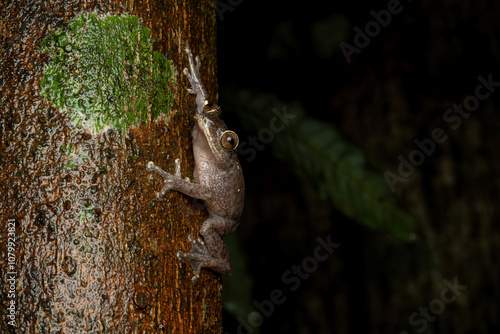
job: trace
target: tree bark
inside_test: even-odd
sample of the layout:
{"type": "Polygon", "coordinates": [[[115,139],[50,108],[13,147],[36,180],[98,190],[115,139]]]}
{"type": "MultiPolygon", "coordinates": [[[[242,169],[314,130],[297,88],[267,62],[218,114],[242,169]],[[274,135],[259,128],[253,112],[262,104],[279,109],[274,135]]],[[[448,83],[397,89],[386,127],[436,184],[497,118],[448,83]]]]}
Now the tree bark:
{"type": "MultiPolygon", "coordinates": [[[[1,5],[0,36],[1,51],[0,70],[1,100],[0,143],[0,169],[1,215],[0,264],[2,276],[0,333],[216,333],[222,331],[221,285],[218,275],[204,270],[196,286],[191,283],[192,271],[187,262],[181,265],[175,254],[180,250],[189,251],[188,233],[196,237],[206,214],[192,199],[178,193],[169,193],[164,200],[156,200],[155,194],[163,185],[162,179],[147,172],[145,166],[149,160],[169,171],[173,171],[175,158],[181,158],[183,176],[192,177],[193,163],[191,142],[192,116],[195,111],[194,99],[186,91],[188,83],[181,70],[188,65],[184,48],[187,43],[202,62],[201,73],[209,95],[213,100],[216,96],[215,9],[212,2],[178,1],[57,1],[9,2],[1,5]],[[88,42],[69,40],[60,54],[48,53],[59,45],[44,45],[48,35],[66,31],[82,12],[86,26],[80,33],[88,33],[91,15],[100,20],[114,16],[120,22],[127,14],[139,19],[139,27],[151,31],[151,50],[146,50],[152,65],[156,53],[169,60],[173,66],[173,77],[167,78],[172,100],[169,105],[155,95],[154,66],[150,66],[151,74],[139,72],[118,73],[123,86],[113,88],[113,93],[69,105],[71,99],[65,94],[58,96],[40,92],[50,84],[41,79],[47,76],[47,67],[57,56],[76,64],[82,56],[71,48],[88,42]],[[75,124],[71,112],[78,107],[85,113],[90,107],[84,104],[99,101],[113,106],[123,102],[124,114],[120,120],[139,120],[136,124],[90,128],[87,123],[75,124]],[[145,104],[140,106],[140,88],[146,91],[145,104]],[[146,119],[141,121],[138,110],[150,110],[146,119]],[[168,105],[154,117],[157,103],[168,105]],[[134,98],[126,100],[124,90],[134,98]],[[144,78],[149,80],[142,86],[138,83],[144,78]]],[[[116,77],[103,75],[107,63],[87,65],[98,69],[94,74],[112,82],[118,81],[116,77]]],[[[131,60],[125,53],[124,66],[139,69],[139,49],[131,60]]],[[[86,80],[70,65],[65,73],[80,80],[86,80]]]]}

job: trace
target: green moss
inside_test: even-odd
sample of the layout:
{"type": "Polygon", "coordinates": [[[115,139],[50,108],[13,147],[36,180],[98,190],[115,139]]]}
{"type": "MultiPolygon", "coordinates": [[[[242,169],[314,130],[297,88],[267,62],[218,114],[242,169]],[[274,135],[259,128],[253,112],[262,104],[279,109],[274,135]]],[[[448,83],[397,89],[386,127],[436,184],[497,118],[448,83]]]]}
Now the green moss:
{"type": "Polygon", "coordinates": [[[80,225],[81,224],[87,219],[91,217],[94,210],[94,206],[87,206],[89,207],[84,207],[83,210],[81,210],[78,212],[80,225]]]}
{"type": "Polygon", "coordinates": [[[173,98],[172,88],[175,83],[175,70],[171,62],[158,52],[153,50],[153,43],[150,30],[143,26],[139,18],[132,16],[112,16],[101,19],[92,14],[81,14],[68,23],[64,28],[50,34],[43,41],[40,50],[48,53],[52,59],[45,68],[40,84],[41,94],[47,97],[51,103],[61,109],[68,110],[74,125],[88,127],[98,132],[106,126],[113,126],[118,130],[123,130],[128,126],[142,124],[155,119],[162,113],[167,114],[171,109],[173,98]]]}
{"type": "Polygon", "coordinates": [[[71,145],[61,147],[61,151],[67,156],[68,161],[64,166],[64,167],[69,168],[73,168],[78,165],[88,163],[89,159],[88,155],[80,148],[76,147],[72,144],[69,144],[71,145]],[[79,151],[75,151],[75,148],[79,149],[77,150],[79,151]]]}

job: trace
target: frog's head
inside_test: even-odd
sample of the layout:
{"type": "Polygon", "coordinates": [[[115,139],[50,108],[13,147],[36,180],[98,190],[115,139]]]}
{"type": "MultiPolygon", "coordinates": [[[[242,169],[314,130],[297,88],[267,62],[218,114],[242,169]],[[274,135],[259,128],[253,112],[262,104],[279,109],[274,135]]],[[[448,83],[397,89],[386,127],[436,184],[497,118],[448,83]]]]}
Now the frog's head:
{"type": "Polygon", "coordinates": [[[226,125],[220,117],[221,113],[221,109],[217,104],[207,105],[203,109],[202,113],[194,115],[194,118],[201,133],[198,133],[195,139],[195,145],[200,145],[203,150],[210,150],[217,162],[222,163],[237,160],[237,149],[239,142],[239,138],[235,132],[228,129],[226,125]]]}

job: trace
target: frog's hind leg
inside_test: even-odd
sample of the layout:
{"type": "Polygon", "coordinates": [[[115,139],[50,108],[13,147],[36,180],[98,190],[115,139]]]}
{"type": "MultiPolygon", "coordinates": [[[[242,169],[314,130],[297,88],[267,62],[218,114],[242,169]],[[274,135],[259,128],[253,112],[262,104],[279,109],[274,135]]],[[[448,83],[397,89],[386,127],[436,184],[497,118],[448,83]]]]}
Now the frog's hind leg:
{"type": "Polygon", "coordinates": [[[221,236],[229,234],[234,231],[236,227],[233,220],[226,219],[219,217],[213,217],[205,221],[200,231],[203,240],[199,239],[197,241],[190,235],[189,239],[192,244],[191,253],[178,252],[177,257],[181,260],[186,260],[190,262],[194,272],[193,283],[198,280],[201,268],[208,268],[225,275],[229,275],[233,272],[229,254],[221,236]]]}

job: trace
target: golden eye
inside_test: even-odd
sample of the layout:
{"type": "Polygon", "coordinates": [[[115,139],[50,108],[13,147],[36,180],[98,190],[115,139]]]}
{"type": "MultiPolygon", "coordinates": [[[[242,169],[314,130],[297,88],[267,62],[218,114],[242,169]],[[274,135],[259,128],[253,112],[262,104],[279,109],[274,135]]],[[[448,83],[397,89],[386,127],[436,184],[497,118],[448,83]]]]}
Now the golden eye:
{"type": "Polygon", "coordinates": [[[225,150],[230,151],[232,151],[236,149],[239,143],[239,139],[236,133],[232,131],[228,130],[222,134],[221,139],[221,144],[225,150]]]}

